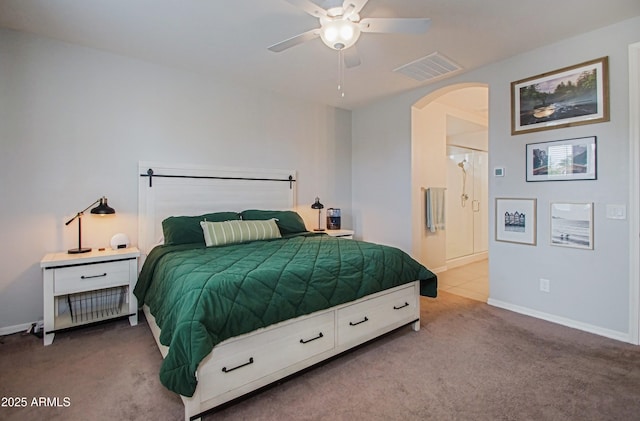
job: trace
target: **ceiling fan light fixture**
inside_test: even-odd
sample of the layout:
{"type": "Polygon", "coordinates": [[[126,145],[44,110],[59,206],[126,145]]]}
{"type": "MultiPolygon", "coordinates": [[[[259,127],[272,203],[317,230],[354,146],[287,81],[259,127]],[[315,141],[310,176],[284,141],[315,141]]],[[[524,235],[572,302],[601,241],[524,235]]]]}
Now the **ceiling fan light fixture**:
{"type": "Polygon", "coordinates": [[[323,42],[329,47],[336,50],[340,50],[351,47],[358,39],[360,35],[360,29],[358,25],[350,20],[336,19],[321,19],[321,23],[320,36],[323,42]]]}

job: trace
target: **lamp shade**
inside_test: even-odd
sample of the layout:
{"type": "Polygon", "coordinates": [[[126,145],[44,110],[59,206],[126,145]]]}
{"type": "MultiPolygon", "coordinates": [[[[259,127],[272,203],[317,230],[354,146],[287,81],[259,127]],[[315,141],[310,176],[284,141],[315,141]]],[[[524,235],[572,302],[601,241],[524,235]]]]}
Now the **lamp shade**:
{"type": "Polygon", "coordinates": [[[109,206],[108,207],[108,202],[106,197],[103,197],[99,199],[99,205],[90,210],[92,214],[106,215],[107,214],[114,214],[115,210],[109,206]]]}

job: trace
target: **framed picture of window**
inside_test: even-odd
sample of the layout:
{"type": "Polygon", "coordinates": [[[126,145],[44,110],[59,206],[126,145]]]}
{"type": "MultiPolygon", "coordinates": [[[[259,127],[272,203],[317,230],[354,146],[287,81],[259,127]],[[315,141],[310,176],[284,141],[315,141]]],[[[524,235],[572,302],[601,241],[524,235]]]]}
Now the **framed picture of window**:
{"type": "Polygon", "coordinates": [[[526,198],[495,198],[495,240],[504,242],[517,243],[529,245],[536,245],[536,214],[537,200],[526,198]]]}
{"type": "Polygon", "coordinates": [[[511,83],[512,135],[544,130],[609,121],[609,90],[608,57],[602,57],[594,60],[563,68],[517,81],[511,83]]]}
{"type": "Polygon", "coordinates": [[[537,143],[526,144],[526,178],[527,182],[544,181],[592,180],[597,179],[597,163],[596,136],[537,143]]]}
{"type": "Polygon", "coordinates": [[[551,203],[550,233],[551,245],[565,247],[569,247],[585,249],[593,249],[593,203],[551,203]]]}

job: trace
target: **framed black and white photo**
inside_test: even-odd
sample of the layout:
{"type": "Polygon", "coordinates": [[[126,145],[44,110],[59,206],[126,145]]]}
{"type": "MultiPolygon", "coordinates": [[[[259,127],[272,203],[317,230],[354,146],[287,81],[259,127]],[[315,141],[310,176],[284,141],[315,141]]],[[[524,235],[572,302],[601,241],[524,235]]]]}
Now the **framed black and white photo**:
{"type": "Polygon", "coordinates": [[[565,247],[569,247],[587,249],[593,249],[593,203],[551,203],[551,217],[550,230],[551,245],[565,247]]]}
{"type": "Polygon", "coordinates": [[[499,241],[532,245],[536,245],[536,199],[510,198],[496,198],[495,209],[496,215],[495,219],[496,221],[495,240],[499,241]]]}
{"type": "Polygon", "coordinates": [[[609,121],[609,94],[608,57],[602,57],[597,59],[513,82],[511,84],[512,135],[544,130],[609,121]]]}
{"type": "Polygon", "coordinates": [[[527,182],[536,181],[594,180],[597,178],[597,159],[596,136],[528,144],[526,146],[526,178],[527,182]]]}

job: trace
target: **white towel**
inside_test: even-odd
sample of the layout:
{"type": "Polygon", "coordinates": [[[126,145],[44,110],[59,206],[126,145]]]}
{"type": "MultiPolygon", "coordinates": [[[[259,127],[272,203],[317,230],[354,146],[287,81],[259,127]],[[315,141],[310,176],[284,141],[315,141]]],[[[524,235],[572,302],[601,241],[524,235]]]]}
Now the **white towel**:
{"type": "Polygon", "coordinates": [[[445,229],[445,188],[427,188],[425,192],[426,227],[432,232],[445,229]]]}

